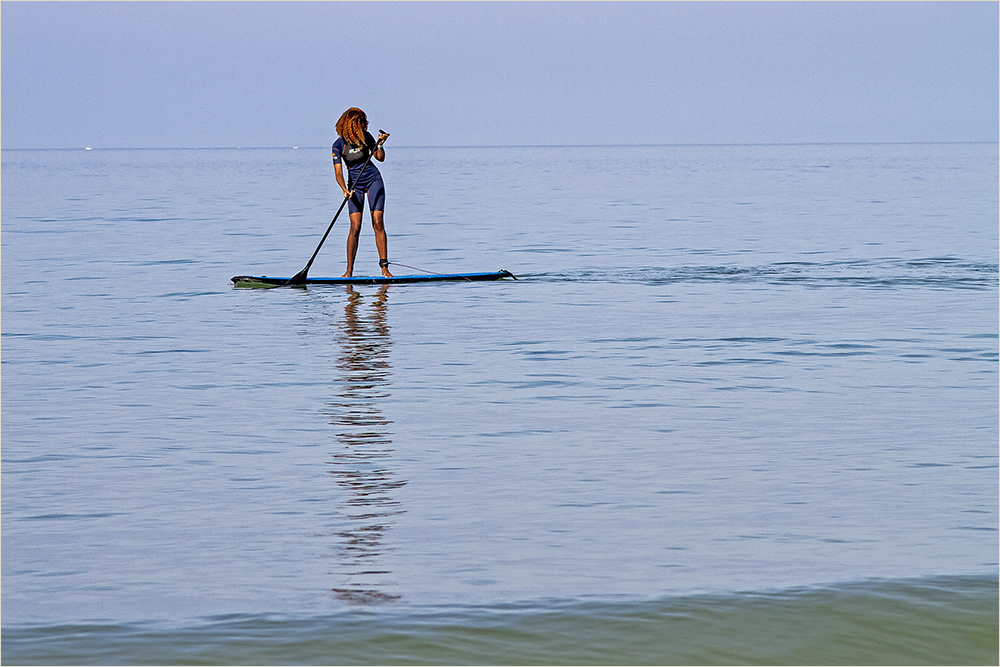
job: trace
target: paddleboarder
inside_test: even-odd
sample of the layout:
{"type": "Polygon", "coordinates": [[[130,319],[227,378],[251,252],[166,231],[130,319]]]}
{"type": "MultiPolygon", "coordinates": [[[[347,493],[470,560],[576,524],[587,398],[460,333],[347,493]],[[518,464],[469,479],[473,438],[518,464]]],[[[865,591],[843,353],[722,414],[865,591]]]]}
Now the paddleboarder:
{"type": "Polygon", "coordinates": [[[337,139],[331,148],[336,179],[349,203],[350,230],[347,241],[347,268],[342,277],[352,277],[361,229],[364,199],[367,194],[381,271],[383,277],[391,277],[387,255],[387,237],[384,227],[384,211],[385,191],[381,173],[368,156],[380,162],[385,161],[385,152],[382,144],[389,135],[381,131],[377,140],[367,131],[368,121],[365,112],[359,108],[351,107],[342,114],[336,124],[337,139]],[[345,184],[342,162],[347,165],[348,180],[345,184]]]}

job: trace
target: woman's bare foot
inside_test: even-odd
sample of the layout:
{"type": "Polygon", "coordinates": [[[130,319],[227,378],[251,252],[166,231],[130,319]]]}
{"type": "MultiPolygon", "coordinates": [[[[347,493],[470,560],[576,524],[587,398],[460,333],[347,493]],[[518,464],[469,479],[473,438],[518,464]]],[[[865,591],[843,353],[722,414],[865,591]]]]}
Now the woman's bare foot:
{"type": "Polygon", "coordinates": [[[349,270],[344,273],[341,277],[344,278],[351,278],[353,275],[353,271],[349,270]]]}
{"type": "Polygon", "coordinates": [[[382,269],[382,273],[383,277],[390,278],[394,276],[390,273],[390,272],[387,267],[383,267],[382,269]]]}

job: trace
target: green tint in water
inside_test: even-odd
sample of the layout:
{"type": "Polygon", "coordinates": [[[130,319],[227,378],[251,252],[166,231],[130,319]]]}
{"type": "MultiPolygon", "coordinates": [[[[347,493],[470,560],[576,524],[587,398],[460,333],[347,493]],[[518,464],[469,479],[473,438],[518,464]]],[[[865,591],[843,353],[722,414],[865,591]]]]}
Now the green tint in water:
{"type": "Polygon", "coordinates": [[[227,617],[203,625],[172,630],[135,626],[65,626],[4,631],[3,660],[5,664],[610,664],[998,664],[998,583],[996,577],[954,577],[904,582],[872,582],[817,589],[802,589],[775,593],[693,596],[638,603],[554,603],[543,606],[513,606],[355,612],[302,620],[280,620],[253,616],[227,617]]]}

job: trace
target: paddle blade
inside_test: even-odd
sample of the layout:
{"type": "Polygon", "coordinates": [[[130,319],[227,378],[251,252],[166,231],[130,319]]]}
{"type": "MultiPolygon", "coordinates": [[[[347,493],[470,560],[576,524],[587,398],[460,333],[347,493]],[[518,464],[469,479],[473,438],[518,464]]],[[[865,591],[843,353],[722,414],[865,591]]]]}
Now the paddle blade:
{"type": "Polygon", "coordinates": [[[308,266],[288,280],[285,284],[287,286],[298,286],[305,285],[307,280],[308,266]]]}

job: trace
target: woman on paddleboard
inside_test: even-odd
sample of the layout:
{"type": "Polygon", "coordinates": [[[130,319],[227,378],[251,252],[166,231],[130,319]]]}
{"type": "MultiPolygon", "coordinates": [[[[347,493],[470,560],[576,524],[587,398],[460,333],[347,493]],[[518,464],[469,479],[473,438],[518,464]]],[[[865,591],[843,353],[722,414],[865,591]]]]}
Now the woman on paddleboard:
{"type": "Polygon", "coordinates": [[[391,278],[387,256],[387,237],[384,228],[384,208],[385,192],[381,173],[368,157],[382,162],[386,158],[382,143],[390,136],[380,130],[378,141],[367,131],[368,121],[364,111],[353,106],[343,113],[336,124],[337,139],[332,148],[332,154],[336,179],[349,201],[350,230],[347,241],[347,268],[342,277],[352,277],[361,229],[364,199],[367,194],[382,275],[391,278]],[[348,183],[344,178],[341,161],[348,166],[348,183]]]}

